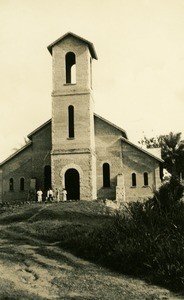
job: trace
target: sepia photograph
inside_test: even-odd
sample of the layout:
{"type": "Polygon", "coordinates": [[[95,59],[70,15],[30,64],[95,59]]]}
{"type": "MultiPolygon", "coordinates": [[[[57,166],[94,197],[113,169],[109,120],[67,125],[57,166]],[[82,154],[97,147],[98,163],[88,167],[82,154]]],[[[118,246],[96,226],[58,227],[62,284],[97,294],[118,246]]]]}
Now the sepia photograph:
{"type": "Polygon", "coordinates": [[[178,0],[39,0],[0,0],[0,112],[0,300],[179,300],[184,299],[184,110],[184,0],[178,0]]]}

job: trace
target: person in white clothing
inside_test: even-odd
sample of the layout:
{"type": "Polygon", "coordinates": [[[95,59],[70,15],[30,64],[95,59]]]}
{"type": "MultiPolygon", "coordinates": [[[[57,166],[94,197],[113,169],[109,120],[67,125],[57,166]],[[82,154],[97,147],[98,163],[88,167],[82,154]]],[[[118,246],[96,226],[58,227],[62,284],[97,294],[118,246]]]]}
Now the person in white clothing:
{"type": "Polygon", "coordinates": [[[62,191],[62,199],[63,201],[67,201],[67,192],[64,188],[62,191]]]}
{"type": "Polygon", "coordinates": [[[53,192],[51,188],[47,191],[47,200],[52,201],[53,201],[53,192]]]}
{"type": "Polygon", "coordinates": [[[40,188],[37,192],[37,199],[40,204],[42,201],[42,197],[43,193],[41,189],[40,188]]]}

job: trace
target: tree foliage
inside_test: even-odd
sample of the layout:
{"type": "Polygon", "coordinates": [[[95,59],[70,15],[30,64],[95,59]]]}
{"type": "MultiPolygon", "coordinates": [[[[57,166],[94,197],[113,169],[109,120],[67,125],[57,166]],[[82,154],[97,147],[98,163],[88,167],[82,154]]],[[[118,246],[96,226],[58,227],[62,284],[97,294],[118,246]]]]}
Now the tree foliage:
{"type": "Polygon", "coordinates": [[[155,206],[159,206],[160,209],[167,211],[174,209],[174,208],[181,199],[183,195],[184,190],[184,186],[181,184],[179,179],[173,175],[170,179],[170,180],[161,185],[158,191],[155,191],[153,199],[154,201],[155,206]]]}
{"type": "Polygon", "coordinates": [[[181,140],[181,131],[180,133],[176,133],[170,132],[170,133],[166,135],[162,135],[155,137],[150,138],[144,137],[140,142],[139,140],[139,144],[144,145],[148,148],[161,148],[161,156],[164,161],[164,168],[173,175],[178,176],[179,176],[180,173],[184,173],[184,140],[181,140]]]}

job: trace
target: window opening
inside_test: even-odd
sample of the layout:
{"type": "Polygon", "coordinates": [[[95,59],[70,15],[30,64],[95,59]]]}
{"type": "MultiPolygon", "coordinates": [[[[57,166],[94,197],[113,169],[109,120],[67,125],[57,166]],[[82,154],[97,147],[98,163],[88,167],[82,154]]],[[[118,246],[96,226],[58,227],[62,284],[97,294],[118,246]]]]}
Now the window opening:
{"type": "Polygon", "coordinates": [[[143,175],[144,177],[144,186],[148,186],[148,173],[146,172],[145,171],[143,175]]]}
{"type": "Polygon", "coordinates": [[[25,183],[24,179],[25,178],[20,178],[20,191],[24,191],[24,181],[25,183]]]}
{"type": "Polygon", "coordinates": [[[132,186],[135,187],[136,187],[137,184],[136,179],[136,174],[134,173],[132,173],[132,186]]]}
{"type": "Polygon", "coordinates": [[[75,54],[72,52],[68,52],[65,57],[66,71],[66,83],[73,84],[77,83],[76,82],[76,61],[75,54]]]}
{"type": "Polygon", "coordinates": [[[14,190],[14,182],[13,178],[10,178],[9,183],[9,190],[12,191],[14,190]]]}
{"type": "Polygon", "coordinates": [[[104,163],[103,166],[103,187],[110,187],[110,167],[108,163],[104,163]]]}
{"type": "Polygon", "coordinates": [[[68,131],[69,138],[74,138],[74,108],[71,104],[68,108],[68,130],[69,132],[68,131]]]}

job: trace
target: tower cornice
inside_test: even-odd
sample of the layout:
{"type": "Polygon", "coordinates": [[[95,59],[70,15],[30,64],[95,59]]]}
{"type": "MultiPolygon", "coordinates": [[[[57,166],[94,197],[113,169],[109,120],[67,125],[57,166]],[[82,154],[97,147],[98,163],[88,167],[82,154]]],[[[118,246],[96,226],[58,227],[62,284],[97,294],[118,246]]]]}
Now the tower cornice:
{"type": "Polygon", "coordinates": [[[52,92],[51,95],[53,97],[65,96],[78,95],[92,95],[92,92],[91,91],[87,92],[83,92],[79,91],[81,92],[77,91],[73,92],[69,91],[71,92],[52,92]]]}

